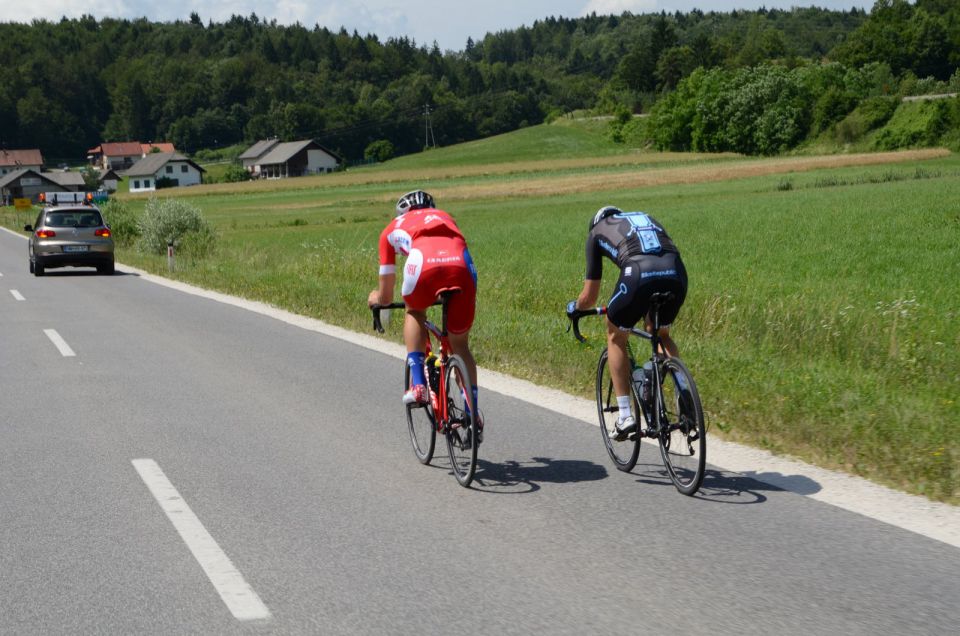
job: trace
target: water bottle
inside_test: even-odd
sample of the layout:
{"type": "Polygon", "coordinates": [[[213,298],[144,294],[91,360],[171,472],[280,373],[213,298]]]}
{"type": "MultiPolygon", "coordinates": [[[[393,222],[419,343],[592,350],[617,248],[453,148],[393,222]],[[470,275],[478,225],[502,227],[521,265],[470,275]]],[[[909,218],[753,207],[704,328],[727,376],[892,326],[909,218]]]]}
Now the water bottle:
{"type": "Polygon", "coordinates": [[[653,372],[652,362],[648,360],[641,366],[635,368],[633,374],[634,380],[641,388],[640,392],[641,396],[641,400],[645,402],[649,400],[650,396],[650,386],[652,382],[653,372]]]}

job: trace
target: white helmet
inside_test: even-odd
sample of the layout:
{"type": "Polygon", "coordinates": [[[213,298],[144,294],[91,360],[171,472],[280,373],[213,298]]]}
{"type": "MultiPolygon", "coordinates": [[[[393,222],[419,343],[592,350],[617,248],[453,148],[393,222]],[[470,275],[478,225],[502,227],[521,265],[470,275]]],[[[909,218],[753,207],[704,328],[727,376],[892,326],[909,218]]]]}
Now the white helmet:
{"type": "Polygon", "coordinates": [[[604,206],[598,210],[592,219],[590,230],[603,219],[615,214],[622,213],[622,210],[614,206],[604,206]]]}
{"type": "Polygon", "coordinates": [[[396,212],[399,217],[407,211],[435,207],[434,198],[428,193],[421,190],[412,191],[400,197],[396,205],[396,212]]]}

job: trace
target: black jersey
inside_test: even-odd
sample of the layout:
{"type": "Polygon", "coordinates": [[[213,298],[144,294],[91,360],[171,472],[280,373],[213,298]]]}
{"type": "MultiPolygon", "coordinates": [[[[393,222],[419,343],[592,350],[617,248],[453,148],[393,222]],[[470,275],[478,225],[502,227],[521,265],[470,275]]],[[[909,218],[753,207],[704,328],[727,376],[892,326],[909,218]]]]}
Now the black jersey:
{"type": "Polygon", "coordinates": [[[617,264],[621,270],[629,263],[635,262],[651,255],[657,256],[669,253],[680,253],[661,224],[648,214],[641,212],[624,212],[614,214],[600,220],[589,232],[586,244],[586,258],[587,266],[585,279],[590,280],[600,280],[602,272],[602,257],[605,256],[617,264]]]}

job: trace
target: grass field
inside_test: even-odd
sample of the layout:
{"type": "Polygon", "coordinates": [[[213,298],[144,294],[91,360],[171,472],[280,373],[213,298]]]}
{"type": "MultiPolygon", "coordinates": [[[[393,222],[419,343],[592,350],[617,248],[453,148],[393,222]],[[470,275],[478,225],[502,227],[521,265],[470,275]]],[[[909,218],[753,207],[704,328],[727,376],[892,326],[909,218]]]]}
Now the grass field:
{"type": "MultiPolygon", "coordinates": [[[[556,125],[523,130],[486,143],[487,163],[476,163],[464,147],[441,149],[378,166],[309,180],[218,185],[174,193],[199,205],[221,235],[216,256],[183,266],[177,278],[273,304],[361,331],[370,329],[364,298],[376,281],[377,236],[390,217],[395,196],[415,187],[431,188],[464,229],[481,276],[474,344],[479,364],[588,397],[601,340],[581,346],[565,333],[564,303],[578,293],[584,272],[583,245],[589,217],[603,204],[646,210],[662,221],[683,251],[692,284],[674,333],[697,379],[713,433],[859,475],[937,500],[960,503],[960,328],[960,157],[944,153],[765,159],[599,151],[595,137],[581,143],[556,125]],[[525,143],[521,162],[508,151],[525,143]],[[546,136],[538,155],[537,128],[546,136]]],[[[166,260],[125,251],[120,260],[163,274],[166,260]]],[[[612,267],[606,263],[605,287],[612,285],[612,267]]],[[[600,323],[584,326],[599,337],[600,323]]],[[[500,422],[497,426],[523,426],[522,422],[500,422]]],[[[126,197],[135,208],[145,199],[126,197]]]]}

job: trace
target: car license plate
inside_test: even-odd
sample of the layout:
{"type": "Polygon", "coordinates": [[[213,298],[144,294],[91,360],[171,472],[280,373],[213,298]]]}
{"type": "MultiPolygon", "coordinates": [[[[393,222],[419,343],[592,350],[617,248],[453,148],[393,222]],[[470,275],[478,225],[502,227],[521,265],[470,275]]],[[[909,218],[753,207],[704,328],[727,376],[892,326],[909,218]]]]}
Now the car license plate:
{"type": "Polygon", "coordinates": [[[63,252],[84,252],[88,251],[88,245],[68,245],[63,247],[63,252]]]}

